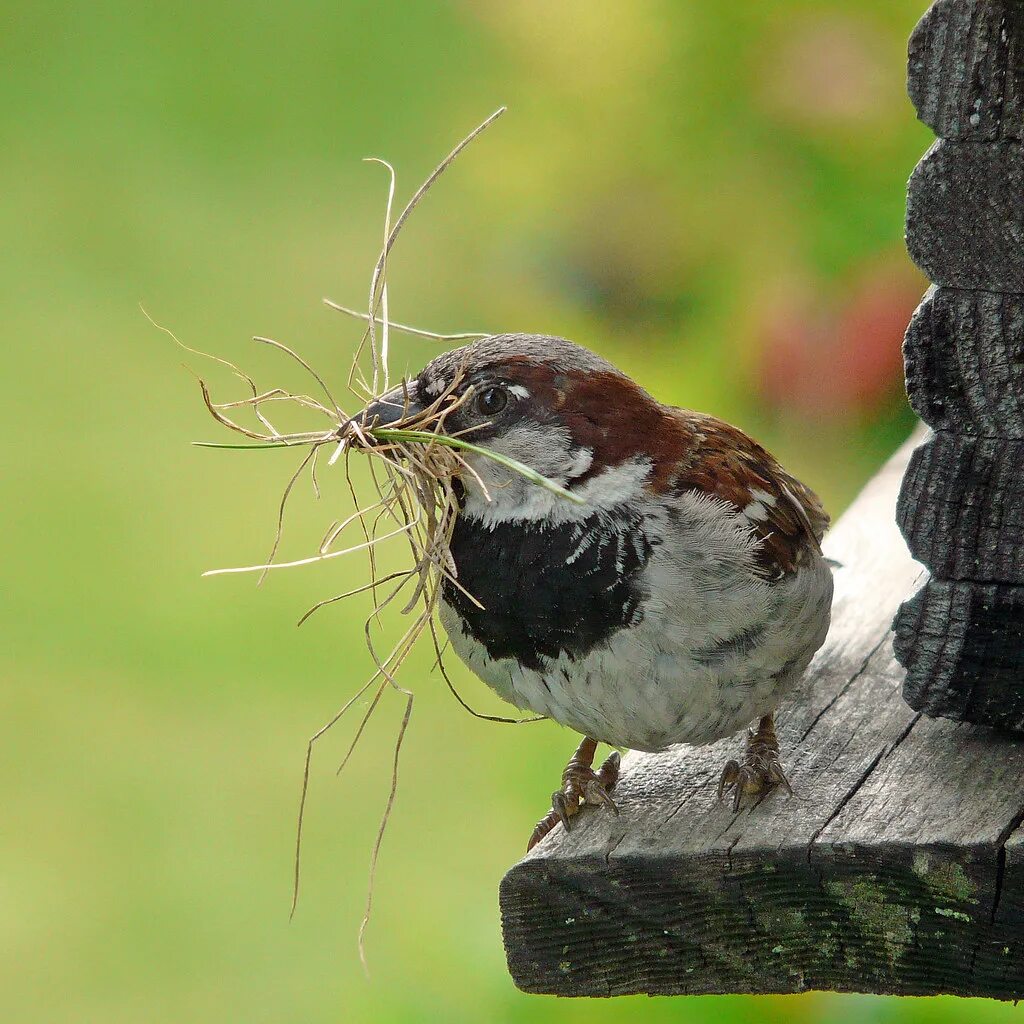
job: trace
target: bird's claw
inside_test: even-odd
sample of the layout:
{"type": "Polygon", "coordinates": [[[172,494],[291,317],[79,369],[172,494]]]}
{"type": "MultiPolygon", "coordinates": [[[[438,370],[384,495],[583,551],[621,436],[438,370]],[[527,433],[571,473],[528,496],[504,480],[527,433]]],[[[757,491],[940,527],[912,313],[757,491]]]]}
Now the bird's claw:
{"type": "Polygon", "coordinates": [[[613,751],[605,760],[596,772],[580,758],[580,750],[574,757],[564,771],[562,788],[552,793],[551,810],[538,823],[531,836],[527,849],[528,852],[560,822],[567,832],[571,827],[570,821],[584,805],[605,806],[618,816],[619,811],[610,794],[618,779],[621,757],[618,751],[613,751]]]}
{"type": "MultiPolygon", "coordinates": [[[[601,782],[599,778],[595,778],[587,781],[583,788],[583,802],[595,806],[606,806],[617,816],[619,811],[609,792],[609,786],[601,782]]],[[[610,786],[615,786],[613,781],[610,786]]],[[[614,756],[618,757],[617,751],[614,756]]]]}
{"type": "Polygon", "coordinates": [[[566,794],[561,790],[557,790],[552,795],[551,801],[552,805],[552,810],[548,813],[555,815],[556,819],[561,822],[564,828],[568,831],[570,827],[570,817],[578,810],[578,805],[570,804],[566,794]]]}
{"type": "Polygon", "coordinates": [[[718,799],[722,800],[729,790],[733,793],[732,808],[734,812],[739,812],[743,794],[756,795],[769,791],[777,786],[782,786],[789,795],[793,795],[793,791],[783,768],[779,755],[778,743],[770,716],[761,721],[757,730],[749,730],[747,737],[747,750],[742,763],[734,759],[729,760],[724,766],[719,780],[718,799]]]}

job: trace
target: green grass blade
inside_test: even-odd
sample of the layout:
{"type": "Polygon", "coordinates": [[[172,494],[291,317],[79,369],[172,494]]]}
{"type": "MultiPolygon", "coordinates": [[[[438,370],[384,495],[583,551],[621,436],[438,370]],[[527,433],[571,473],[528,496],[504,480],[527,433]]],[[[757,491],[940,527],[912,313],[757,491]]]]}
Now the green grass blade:
{"type": "Polygon", "coordinates": [[[296,443],[292,444],[280,442],[237,444],[195,441],[191,442],[193,446],[216,449],[238,450],[253,449],[286,448],[301,447],[303,443],[296,443]]]}
{"type": "Polygon", "coordinates": [[[570,491],[522,463],[501,454],[459,438],[453,438],[427,431],[409,430],[390,428],[373,428],[367,432],[378,440],[387,441],[433,443],[460,450],[469,451],[487,458],[518,474],[529,481],[550,491],[565,499],[577,504],[585,504],[585,499],[570,491]]]}
{"type": "MultiPolygon", "coordinates": [[[[453,438],[427,431],[397,429],[393,428],[373,428],[367,432],[375,438],[382,441],[433,443],[455,449],[468,451],[488,458],[521,476],[525,479],[575,504],[585,504],[585,499],[570,491],[517,460],[459,438],[453,438]]],[[[268,442],[244,443],[237,444],[194,441],[193,446],[216,449],[239,450],[301,447],[303,443],[268,442]]]]}

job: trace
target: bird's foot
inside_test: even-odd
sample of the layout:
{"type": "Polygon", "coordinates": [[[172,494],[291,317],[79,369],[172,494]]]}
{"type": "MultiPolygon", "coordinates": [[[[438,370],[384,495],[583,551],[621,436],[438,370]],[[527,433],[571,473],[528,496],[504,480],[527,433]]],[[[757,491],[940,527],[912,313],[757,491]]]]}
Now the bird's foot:
{"type": "Polygon", "coordinates": [[[766,792],[780,785],[792,796],[793,791],[783,769],[779,756],[779,748],[772,718],[770,714],[761,719],[756,731],[752,729],[748,731],[746,753],[742,762],[729,760],[724,767],[719,781],[718,798],[722,800],[728,790],[733,790],[733,811],[739,811],[743,794],[755,795],[766,792]]]}
{"type": "Polygon", "coordinates": [[[528,852],[548,834],[560,821],[567,832],[570,827],[570,820],[585,804],[606,806],[618,815],[618,809],[610,795],[618,780],[621,757],[618,751],[613,751],[595,772],[592,768],[598,742],[587,738],[580,745],[563,772],[561,789],[552,794],[552,808],[538,823],[533,831],[527,848],[528,852]]]}

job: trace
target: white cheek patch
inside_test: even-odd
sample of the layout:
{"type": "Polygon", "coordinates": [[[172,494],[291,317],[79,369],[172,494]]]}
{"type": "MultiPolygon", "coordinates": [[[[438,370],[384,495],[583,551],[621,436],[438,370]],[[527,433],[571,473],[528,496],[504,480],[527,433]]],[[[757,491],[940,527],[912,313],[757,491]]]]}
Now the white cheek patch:
{"type": "Polygon", "coordinates": [[[428,384],[424,389],[427,395],[436,398],[443,392],[443,386],[441,380],[436,380],[428,384]]]}
{"type": "Polygon", "coordinates": [[[528,389],[521,385],[508,385],[507,390],[521,400],[529,399],[532,396],[528,389]]]}
{"type": "MultiPolygon", "coordinates": [[[[562,428],[545,426],[525,418],[486,443],[499,453],[510,456],[530,466],[544,475],[556,479],[560,478],[571,444],[570,434],[562,428]]],[[[502,467],[500,474],[507,477],[509,472],[502,467]]]]}
{"type": "Polygon", "coordinates": [[[616,466],[610,467],[574,490],[577,495],[593,506],[608,508],[637,497],[653,466],[647,457],[628,460],[616,466]]]}
{"type": "MultiPolygon", "coordinates": [[[[495,471],[484,458],[469,457],[468,461],[483,479],[489,490],[491,501],[487,502],[471,482],[463,512],[491,527],[501,522],[544,520],[553,525],[561,523],[586,520],[598,511],[610,509],[622,503],[636,500],[651,472],[650,459],[631,460],[608,469],[572,490],[583,502],[579,504],[567,500],[506,470],[495,471]]],[[[561,467],[555,466],[543,474],[563,483],[571,483],[571,479],[564,476],[564,461],[561,467]]],[[[535,457],[530,461],[538,471],[543,471],[539,460],[535,457]]],[[[518,458],[519,452],[506,451],[518,458]]],[[[593,457],[588,453],[588,466],[593,457]]]]}
{"type": "Polygon", "coordinates": [[[570,461],[566,467],[566,477],[570,480],[576,479],[586,473],[593,463],[593,453],[592,449],[584,448],[570,461]]]}

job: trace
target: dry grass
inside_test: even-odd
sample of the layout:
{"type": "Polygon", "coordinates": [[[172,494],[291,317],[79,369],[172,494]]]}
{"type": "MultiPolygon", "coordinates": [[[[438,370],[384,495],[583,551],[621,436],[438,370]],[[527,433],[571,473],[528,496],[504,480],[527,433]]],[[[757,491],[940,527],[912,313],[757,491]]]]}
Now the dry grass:
{"type": "MultiPolygon", "coordinates": [[[[204,404],[217,423],[249,439],[243,444],[196,443],[219,448],[297,447],[304,452],[279,501],[275,535],[267,559],[260,564],[212,570],[204,575],[257,573],[261,582],[267,573],[365,552],[369,562],[369,583],[318,602],[301,617],[299,625],[320,609],[360,593],[371,592],[373,608],[364,625],[364,638],[376,669],[373,674],[307,742],[296,831],[292,914],[299,896],[303,824],[313,751],[316,744],[368,693],[369,701],[337,773],[343,770],[388,689],[398,693],[405,704],[395,744],[389,793],[372,851],[366,905],[359,933],[359,955],[366,965],[364,938],[372,910],[374,874],[397,789],[401,749],[412,712],[415,696],[396,679],[397,672],[420,637],[427,632],[435,649],[436,663],[453,695],[468,712],[493,722],[519,723],[538,719],[513,719],[479,714],[458,695],[444,667],[434,612],[444,583],[461,588],[449,547],[458,507],[455,480],[472,476],[486,495],[486,488],[465,458],[467,450],[485,456],[572,501],[575,497],[529,468],[476,445],[463,434],[445,432],[447,418],[473,395],[459,374],[447,390],[425,409],[413,410],[407,401],[400,420],[382,429],[364,413],[347,414],[324,379],[298,352],[270,338],[256,337],[255,341],[274,347],[303,368],[319,397],[257,386],[252,377],[224,358],[207,356],[231,370],[245,385],[248,396],[230,401],[215,401],[203,377],[198,377],[204,404]],[[341,463],[353,501],[353,514],[330,525],[315,553],[294,561],[276,562],[290,497],[305,474],[319,497],[318,468],[324,446],[330,451],[329,466],[341,463]],[[409,618],[407,628],[386,653],[378,650],[374,635],[384,612],[396,607],[409,618]],[[408,569],[380,575],[375,549],[403,537],[412,555],[408,569]],[[368,457],[375,494],[370,502],[361,500],[349,469],[352,453],[368,457]],[[287,432],[276,429],[272,416],[284,403],[312,418],[309,430],[287,432]],[[356,523],[362,538],[340,548],[340,539],[356,523]],[[244,413],[252,414],[252,426],[240,421],[244,413]]],[[[440,341],[469,341],[483,334],[440,335],[389,321],[387,270],[389,255],[410,214],[451,162],[505,110],[500,109],[461,141],[425,180],[393,222],[395,172],[382,160],[389,176],[383,244],[371,276],[367,311],[362,312],[325,300],[329,307],[365,322],[354,356],[346,387],[361,408],[391,389],[388,361],[391,332],[400,331],[440,341]]],[[[208,355],[182,345],[189,353],[208,355]]]]}

